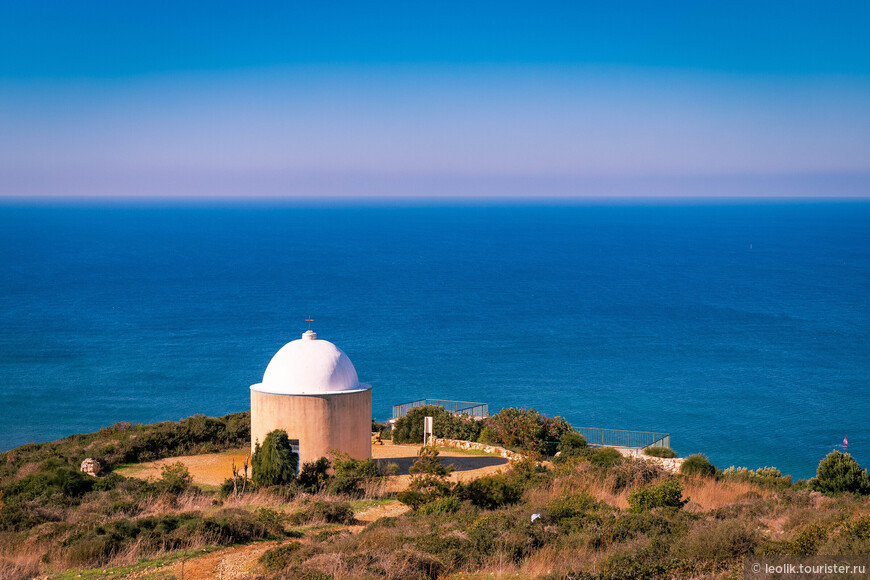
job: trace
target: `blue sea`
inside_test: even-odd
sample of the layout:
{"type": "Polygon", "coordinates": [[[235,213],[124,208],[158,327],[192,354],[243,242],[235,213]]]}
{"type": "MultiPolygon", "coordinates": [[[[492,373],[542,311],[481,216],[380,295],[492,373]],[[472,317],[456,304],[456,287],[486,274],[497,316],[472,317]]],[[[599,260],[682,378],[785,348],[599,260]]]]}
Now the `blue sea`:
{"type": "Polygon", "coordinates": [[[285,343],[299,337],[310,314],[319,337],[334,342],[350,356],[362,380],[373,385],[373,412],[378,419],[390,418],[392,405],[426,397],[487,402],[493,412],[504,406],[532,407],[549,415],[561,415],[575,426],[666,431],[680,455],[703,451],[719,468],[775,466],[798,478],[812,477],[819,460],[848,437],[850,451],[865,467],[870,465],[870,202],[720,202],[682,201],[327,203],[44,203],[6,202],[0,208],[0,449],[94,430],[118,421],[152,422],[197,414],[219,415],[249,409],[249,385],[258,382],[272,355],[285,343]]]}

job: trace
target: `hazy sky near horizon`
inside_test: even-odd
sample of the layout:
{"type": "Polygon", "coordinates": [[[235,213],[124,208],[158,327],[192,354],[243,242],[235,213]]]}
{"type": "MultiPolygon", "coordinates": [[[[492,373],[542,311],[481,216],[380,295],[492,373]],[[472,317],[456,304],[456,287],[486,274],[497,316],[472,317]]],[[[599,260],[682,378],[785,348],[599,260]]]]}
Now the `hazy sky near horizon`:
{"type": "Polygon", "coordinates": [[[870,192],[870,7],[866,2],[712,3],[685,2],[567,3],[455,2],[298,4],[47,2],[2,3],[0,13],[0,196],[281,196],[622,195],[869,196],[870,192]]]}

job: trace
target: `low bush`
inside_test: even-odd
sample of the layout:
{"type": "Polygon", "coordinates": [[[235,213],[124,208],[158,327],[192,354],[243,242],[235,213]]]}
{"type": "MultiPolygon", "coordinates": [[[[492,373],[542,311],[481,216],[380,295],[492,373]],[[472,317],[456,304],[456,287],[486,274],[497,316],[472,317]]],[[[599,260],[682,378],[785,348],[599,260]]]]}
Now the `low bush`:
{"type": "Polygon", "coordinates": [[[381,475],[386,476],[395,476],[399,475],[401,471],[400,467],[397,463],[393,462],[389,462],[384,465],[381,469],[381,475]]]}
{"type": "Polygon", "coordinates": [[[830,531],[829,526],[814,522],[802,527],[788,539],[772,542],[763,547],[762,551],[767,554],[786,555],[797,555],[804,556],[817,554],[820,548],[829,539],[830,531]]]}
{"type": "Polygon", "coordinates": [[[161,478],[156,482],[156,486],[159,491],[177,495],[189,489],[192,484],[192,478],[187,467],[181,462],[176,462],[171,464],[163,465],[161,469],[161,478]]]}
{"type": "Polygon", "coordinates": [[[470,501],[473,505],[486,509],[495,509],[505,505],[513,504],[519,501],[523,493],[522,483],[511,479],[502,474],[496,474],[477,479],[459,488],[457,492],[460,498],[470,501]]]}
{"type": "Polygon", "coordinates": [[[686,560],[710,562],[718,564],[731,560],[736,560],[754,552],[763,541],[763,537],[757,526],[751,522],[737,520],[719,521],[703,522],[691,529],[687,535],[675,543],[671,551],[674,556],[686,560]]]}
{"type": "Polygon", "coordinates": [[[676,480],[668,480],[656,485],[650,485],[635,490],[630,493],[628,500],[631,511],[636,512],[641,512],[657,508],[663,507],[680,509],[689,501],[682,498],[683,486],[681,482],[676,480]]]}
{"type": "Polygon", "coordinates": [[[427,503],[421,503],[419,506],[419,513],[426,515],[439,514],[448,514],[457,512],[461,506],[461,502],[458,497],[450,495],[452,496],[446,496],[427,503]]]}
{"type": "Polygon", "coordinates": [[[781,490],[792,486],[791,476],[783,476],[781,472],[776,468],[772,467],[766,467],[753,470],[743,467],[732,467],[726,469],[722,472],[722,476],[726,480],[740,481],[753,483],[769,489],[774,489],[781,490]]]}
{"type": "Polygon", "coordinates": [[[5,503],[13,503],[34,500],[38,498],[45,500],[52,499],[57,502],[77,502],[83,494],[91,491],[98,480],[84,474],[72,467],[62,465],[56,460],[49,460],[42,465],[39,470],[8,486],[3,490],[5,503]]]}
{"type": "Polygon", "coordinates": [[[557,448],[557,452],[556,462],[562,462],[574,458],[583,456],[588,450],[586,439],[580,434],[574,431],[571,431],[564,434],[561,439],[557,448]]]}
{"type": "Polygon", "coordinates": [[[302,489],[308,493],[317,493],[324,489],[329,482],[330,478],[328,471],[331,466],[331,462],[326,457],[322,457],[315,461],[304,463],[297,478],[297,481],[302,489]]]}
{"type": "Polygon", "coordinates": [[[62,544],[58,555],[70,566],[81,567],[103,565],[120,553],[135,545],[141,554],[152,554],[162,550],[171,550],[205,544],[228,545],[283,535],[283,527],[260,521],[249,511],[241,509],[223,509],[206,518],[199,512],[192,512],[116,520],[72,534],[62,544]]]}
{"type": "Polygon", "coordinates": [[[682,464],[680,468],[680,473],[689,476],[698,476],[711,477],[716,475],[716,468],[710,462],[707,457],[702,454],[695,454],[688,457],[682,464]]]}
{"type": "Polygon", "coordinates": [[[447,481],[447,475],[453,470],[452,466],[446,466],[441,463],[438,450],[433,447],[422,447],[418,453],[418,458],[409,470],[413,476],[407,490],[399,493],[396,499],[416,510],[425,504],[447,496],[452,492],[453,488],[447,481]]]}
{"type": "Polygon", "coordinates": [[[598,501],[587,493],[561,495],[554,497],[548,501],[545,507],[545,511],[560,528],[567,529],[581,529],[591,522],[597,520],[597,513],[601,507],[598,501]]]}
{"type": "Polygon", "coordinates": [[[870,481],[866,469],[862,469],[855,459],[850,454],[832,450],[819,464],[816,477],[811,480],[810,487],[827,495],[837,495],[845,493],[854,493],[860,495],[870,494],[870,481]]]}
{"type": "Polygon", "coordinates": [[[639,487],[647,485],[661,478],[663,472],[661,468],[650,462],[636,459],[624,457],[615,464],[607,466],[605,480],[609,485],[612,492],[617,493],[629,488],[639,487]]]}
{"type": "Polygon", "coordinates": [[[338,453],[334,459],[333,464],[334,474],[327,487],[329,492],[335,494],[344,494],[354,496],[358,496],[362,494],[365,483],[380,477],[377,465],[373,459],[369,458],[362,460],[353,459],[348,454],[338,453]]]}
{"type": "Polygon", "coordinates": [[[300,543],[294,541],[268,550],[261,555],[258,561],[264,568],[268,572],[277,572],[283,570],[296,561],[296,557],[300,548],[300,543]]]}
{"type": "Polygon", "coordinates": [[[673,450],[667,447],[660,447],[654,446],[652,447],[647,447],[643,449],[643,453],[648,456],[654,457],[665,458],[677,458],[677,453],[673,450]]]}
{"type": "Polygon", "coordinates": [[[595,466],[607,468],[623,462],[624,458],[620,452],[612,447],[604,447],[596,450],[590,457],[590,463],[595,466]]]}
{"type": "Polygon", "coordinates": [[[305,524],[315,522],[347,524],[351,524],[355,522],[354,514],[352,509],[348,503],[343,501],[330,501],[317,499],[309,501],[303,508],[289,515],[288,521],[293,524],[305,524]]]}

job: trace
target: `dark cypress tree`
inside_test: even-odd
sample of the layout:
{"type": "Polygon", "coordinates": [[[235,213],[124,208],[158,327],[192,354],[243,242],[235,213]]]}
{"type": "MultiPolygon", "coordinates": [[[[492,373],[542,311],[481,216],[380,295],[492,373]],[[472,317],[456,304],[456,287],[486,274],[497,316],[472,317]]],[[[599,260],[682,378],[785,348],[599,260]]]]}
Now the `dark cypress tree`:
{"type": "Polygon", "coordinates": [[[265,437],[262,446],[258,443],[255,444],[255,451],[252,458],[252,480],[259,486],[281,485],[292,482],[297,475],[298,455],[293,451],[286,432],[282,430],[274,430],[265,437]]]}

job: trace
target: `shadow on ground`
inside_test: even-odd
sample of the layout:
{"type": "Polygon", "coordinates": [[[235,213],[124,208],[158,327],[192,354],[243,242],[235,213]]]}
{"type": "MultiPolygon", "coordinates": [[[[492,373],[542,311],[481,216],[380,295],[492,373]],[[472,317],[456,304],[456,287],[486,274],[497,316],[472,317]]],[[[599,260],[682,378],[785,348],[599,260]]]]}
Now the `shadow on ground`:
{"type": "MultiPolygon", "coordinates": [[[[441,457],[441,458],[443,464],[448,465],[452,465],[456,471],[469,471],[494,466],[503,465],[509,462],[503,457],[487,456],[441,457]]],[[[398,457],[394,458],[380,458],[375,460],[378,465],[381,469],[389,463],[394,463],[398,465],[400,470],[400,474],[408,474],[410,468],[416,460],[416,457],[398,457]]]]}

